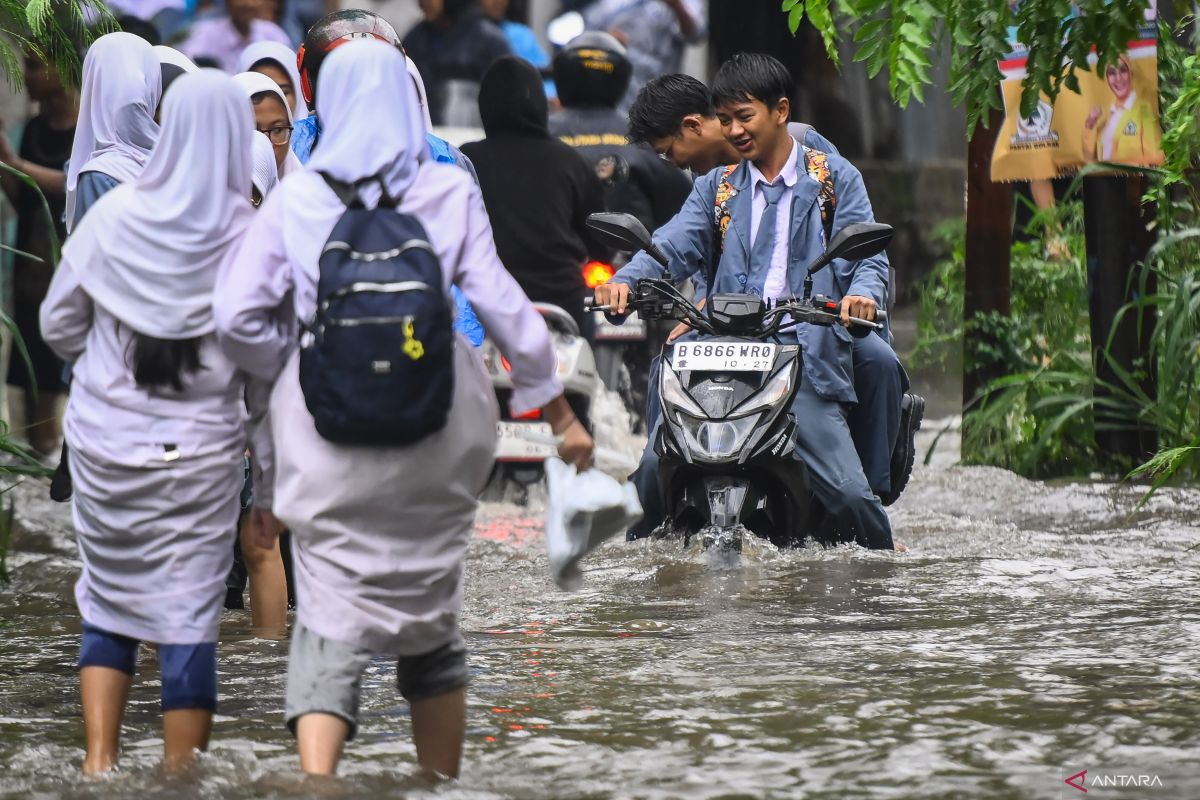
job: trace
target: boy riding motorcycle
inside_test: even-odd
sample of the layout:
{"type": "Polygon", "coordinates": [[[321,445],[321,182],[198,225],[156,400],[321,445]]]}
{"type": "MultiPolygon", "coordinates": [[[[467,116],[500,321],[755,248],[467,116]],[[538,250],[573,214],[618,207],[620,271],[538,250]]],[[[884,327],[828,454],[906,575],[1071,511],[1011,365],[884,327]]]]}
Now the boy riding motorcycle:
{"type": "MultiPolygon", "coordinates": [[[[881,336],[855,337],[852,346],[857,404],[849,411],[849,427],[870,485],[886,506],[896,501],[908,482],[915,445],[914,437],[922,422],[925,400],[909,391],[908,377],[886,338],[881,336]]],[[[727,135],[705,84],[687,75],[667,75],[654,80],[640,91],[630,111],[630,139],[646,143],[667,160],[700,176],[719,166],[737,164],[743,157],[727,135]]],[[[787,128],[795,141],[826,154],[839,155],[837,148],[809,125],[790,121],[787,128]]]]}
{"type": "MultiPolygon", "coordinates": [[[[850,223],[874,221],[860,173],[846,159],[797,144],[788,130],[792,81],[785,67],[767,55],[739,54],[720,68],[714,81],[713,96],[723,131],[744,161],[732,170],[717,169],[699,178],[681,212],[654,235],[654,242],[670,261],[671,279],[681,281],[716,264],[709,290],[714,293],[756,293],[767,299],[802,295],[806,266],[822,254],[827,244],[822,211],[832,215],[833,233],[850,223]],[[824,185],[809,175],[827,170],[836,196],[836,207],[817,201],[824,185]]],[[[894,549],[890,523],[863,470],[847,424],[847,405],[858,402],[853,380],[851,334],[847,328],[802,325],[780,336],[788,343],[793,337],[804,353],[803,381],[790,410],[798,422],[796,453],[808,467],[812,488],[843,537],[875,549],[894,549]]],[[[815,292],[841,298],[842,315],[872,320],[887,294],[887,263],[881,255],[855,263],[838,260],[815,275],[815,292]]],[[[639,253],[609,283],[596,289],[596,302],[621,315],[627,311],[630,291],[639,279],[659,277],[661,267],[645,253],[639,253]]],[[[640,533],[654,529],[662,514],[653,433],[634,478],[647,516],[640,533]]]]}

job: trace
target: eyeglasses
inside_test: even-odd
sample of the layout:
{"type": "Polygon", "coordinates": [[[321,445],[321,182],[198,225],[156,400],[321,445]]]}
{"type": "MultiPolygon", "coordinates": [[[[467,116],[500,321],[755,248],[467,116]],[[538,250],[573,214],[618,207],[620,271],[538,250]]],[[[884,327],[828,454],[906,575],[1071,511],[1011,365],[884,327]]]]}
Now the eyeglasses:
{"type": "Polygon", "coordinates": [[[280,146],[288,144],[292,134],[293,126],[280,126],[264,130],[259,130],[259,132],[267,136],[273,145],[280,146]]]}

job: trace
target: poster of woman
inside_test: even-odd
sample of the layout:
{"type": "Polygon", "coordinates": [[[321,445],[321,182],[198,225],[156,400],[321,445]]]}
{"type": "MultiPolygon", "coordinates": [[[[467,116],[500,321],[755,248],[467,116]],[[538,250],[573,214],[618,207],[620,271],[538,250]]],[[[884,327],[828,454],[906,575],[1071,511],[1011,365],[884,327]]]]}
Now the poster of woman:
{"type": "MultiPolygon", "coordinates": [[[[1019,113],[1029,52],[1019,41],[1015,27],[1008,32],[1012,50],[998,64],[1003,77],[1001,85],[1006,115],[993,154],[991,178],[996,181],[1043,180],[1075,172],[1088,163],[1100,162],[1134,166],[1150,166],[1163,163],[1159,114],[1156,3],[1146,2],[1145,23],[1123,54],[1100,70],[1094,53],[1075,70],[1079,92],[1063,89],[1053,101],[1043,94],[1034,112],[1025,118],[1019,113]]],[[[1079,12],[1073,6],[1066,20],[1074,19],[1079,12]]]]}

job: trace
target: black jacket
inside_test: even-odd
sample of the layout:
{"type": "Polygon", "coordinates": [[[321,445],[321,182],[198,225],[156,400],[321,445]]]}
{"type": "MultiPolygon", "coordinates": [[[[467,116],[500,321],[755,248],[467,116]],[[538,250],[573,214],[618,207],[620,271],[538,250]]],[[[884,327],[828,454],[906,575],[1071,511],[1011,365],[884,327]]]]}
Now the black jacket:
{"type": "Polygon", "coordinates": [[[629,145],[625,135],[628,120],[614,108],[567,108],[552,115],[549,122],[550,134],[576,149],[594,168],[605,190],[605,199],[608,210],[633,214],[652,232],[667,222],[679,211],[691,190],[691,181],[685,173],[662,159],[647,145],[629,145]]]}
{"type": "Polygon", "coordinates": [[[611,252],[591,239],[584,222],[589,214],[604,210],[603,190],[593,171],[573,149],[550,137],[547,128],[547,103],[541,76],[530,64],[512,56],[498,60],[483,78],[480,91],[480,111],[487,138],[461,148],[475,166],[500,259],[532,300],[562,305],[575,316],[581,316],[585,287],[581,269],[589,258],[606,258],[611,252]]]}

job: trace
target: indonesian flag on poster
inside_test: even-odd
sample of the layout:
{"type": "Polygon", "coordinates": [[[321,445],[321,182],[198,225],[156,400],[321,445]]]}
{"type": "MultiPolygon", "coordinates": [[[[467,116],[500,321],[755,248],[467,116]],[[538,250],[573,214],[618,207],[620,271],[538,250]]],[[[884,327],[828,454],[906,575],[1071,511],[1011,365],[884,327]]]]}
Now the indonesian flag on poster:
{"type": "Polygon", "coordinates": [[[1089,57],[1088,71],[1077,70],[1080,92],[1062,90],[1053,104],[1043,96],[1031,117],[1021,117],[1019,111],[1028,54],[1027,48],[1016,40],[1016,28],[1010,29],[1009,38],[1014,50],[998,63],[1003,79],[1001,86],[1006,116],[993,153],[991,177],[993,181],[1048,179],[1076,171],[1089,162],[1105,162],[1126,165],[1150,166],[1163,163],[1158,93],[1156,1],[1150,0],[1145,13],[1145,24],[1117,61],[1098,74],[1095,54],[1089,57]]]}

